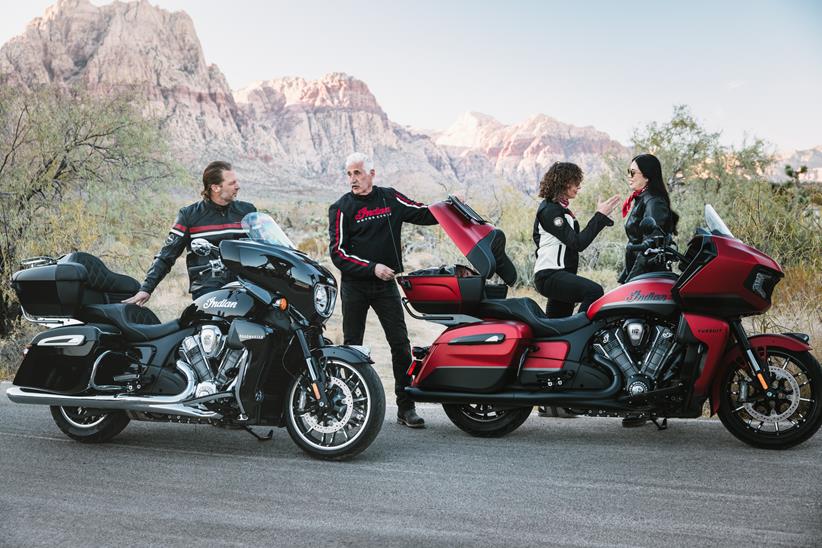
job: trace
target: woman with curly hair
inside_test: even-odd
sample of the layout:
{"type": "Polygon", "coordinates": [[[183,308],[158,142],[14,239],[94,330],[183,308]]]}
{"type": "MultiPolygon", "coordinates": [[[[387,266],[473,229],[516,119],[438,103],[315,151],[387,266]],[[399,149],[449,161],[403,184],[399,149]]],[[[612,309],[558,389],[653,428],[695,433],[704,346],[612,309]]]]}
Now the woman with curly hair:
{"type": "Polygon", "coordinates": [[[601,230],[614,224],[608,216],[620,201],[618,194],[598,204],[597,210],[584,229],[580,231],[579,223],[569,208],[570,201],[576,197],[583,181],[583,172],[576,164],[565,162],[555,162],[541,180],[539,196],[544,199],[539,206],[534,223],[533,236],[536,245],[535,282],[536,289],[549,300],[546,309],[547,317],[556,318],[572,315],[575,303],[580,303],[579,312],[585,312],[594,301],[603,295],[603,288],[598,284],[577,274],[579,253],[588,247],[601,230]]]}

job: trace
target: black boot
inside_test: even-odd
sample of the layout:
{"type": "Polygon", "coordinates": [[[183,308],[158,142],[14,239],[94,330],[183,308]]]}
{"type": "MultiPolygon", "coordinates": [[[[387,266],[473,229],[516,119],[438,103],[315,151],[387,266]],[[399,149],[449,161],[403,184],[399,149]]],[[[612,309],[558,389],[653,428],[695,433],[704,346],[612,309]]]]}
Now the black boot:
{"type": "Polygon", "coordinates": [[[398,408],[397,422],[402,425],[412,428],[423,428],[426,422],[416,413],[415,406],[411,405],[412,406],[403,406],[398,408]]]}
{"type": "Polygon", "coordinates": [[[627,428],[638,427],[642,426],[646,424],[648,420],[646,416],[641,414],[627,415],[622,421],[622,426],[627,428]]]}

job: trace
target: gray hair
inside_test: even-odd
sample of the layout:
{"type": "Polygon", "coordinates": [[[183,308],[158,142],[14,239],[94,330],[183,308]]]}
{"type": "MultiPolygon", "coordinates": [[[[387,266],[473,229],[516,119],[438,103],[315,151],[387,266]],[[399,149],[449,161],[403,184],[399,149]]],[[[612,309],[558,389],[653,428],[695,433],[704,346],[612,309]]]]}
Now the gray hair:
{"type": "Polygon", "coordinates": [[[374,164],[370,157],[360,152],[354,152],[347,157],[345,161],[344,169],[353,164],[362,162],[365,171],[369,172],[374,169],[374,164]]]}

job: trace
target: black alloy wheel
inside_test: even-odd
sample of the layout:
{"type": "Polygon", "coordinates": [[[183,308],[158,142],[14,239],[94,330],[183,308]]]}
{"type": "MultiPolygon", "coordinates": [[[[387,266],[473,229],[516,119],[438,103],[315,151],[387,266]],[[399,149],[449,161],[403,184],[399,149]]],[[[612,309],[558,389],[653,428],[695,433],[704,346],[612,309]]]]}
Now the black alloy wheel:
{"type": "Polygon", "coordinates": [[[382,426],[385,413],[385,396],[381,381],[369,363],[351,363],[336,359],[325,362],[325,370],[327,381],[326,394],[331,404],[329,410],[321,409],[313,393],[313,389],[307,374],[294,378],[287,392],[286,407],[286,425],[290,436],[300,448],[314,458],[329,460],[340,460],[352,457],[366,449],[374,441],[382,426]]]}
{"type": "Polygon", "coordinates": [[[63,433],[74,440],[85,443],[100,443],[108,441],[121,432],[131,421],[124,411],[110,411],[80,407],[71,407],[51,406],[50,410],[54,421],[63,433]]]}
{"type": "Polygon", "coordinates": [[[721,399],[718,415],[724,426],[737,438],[754,447],[772,449],[784,449],[792,447],[810,438],[819,428],[822,423],[822,369],[816,359],[808,352],[796,352],[781,348],[767,348],[767,364],[771,377],[769,391],[765,391],[751,374],[748,365],[740,360],[727,373],[720,388],[721,399]]]}
{"type": "Polygon", "coordinates": [[[457,427],[473,436],[489,438],[494,437],[501,437],[517,429],[525,422],[532,411],[533,407],[500,408],[491,404],[480,404],[443,404],[443,408],[447,416],[457,427]]]}

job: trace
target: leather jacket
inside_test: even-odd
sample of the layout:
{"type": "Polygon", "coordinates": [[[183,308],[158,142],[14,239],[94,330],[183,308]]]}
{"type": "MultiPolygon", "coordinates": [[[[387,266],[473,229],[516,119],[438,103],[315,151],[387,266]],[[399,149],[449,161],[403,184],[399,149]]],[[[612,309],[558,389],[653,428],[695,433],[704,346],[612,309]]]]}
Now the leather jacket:
{"type": "MultiPolygon", "coordinates": [[[[647,236],[641,231],[640,224],[645,217],[654,218],[659,230],[667,234],[673,230],[673,222],[670,208],[663,197],[646,191],[639,195],[635,200],[632,208],[625,222],[625,230],[630,244],[638,244],[643,242],[647,236]]],[[[625,250],[625,266],[618,279],[619,283],[623,283],[640,274],[664,270],[663,265],[651,264],[646,263],[644,256],[639,256],[639,252],[625,250]]]]}
{"type": "Polygon", "coordinates": [[[193,293],[205,288],[217,288],[233,280],[233,276],[227,272],[219,276],[214,276],[208,268],[210,257],[202,257],[192,253],[190,245],[192,239],[203,238],[215,245],[226,239],[239,239],[247,236],[241,225],[241,220],[247,214],[257,210],[252,203],[233,201],[224,207],[205,199],[188,206],[181,208],[165,242],[149,269],[140,290],[151,293],[171,269],[177,258],[187,249],[186,263],[189,277],[189,292],[193,293]]]}

